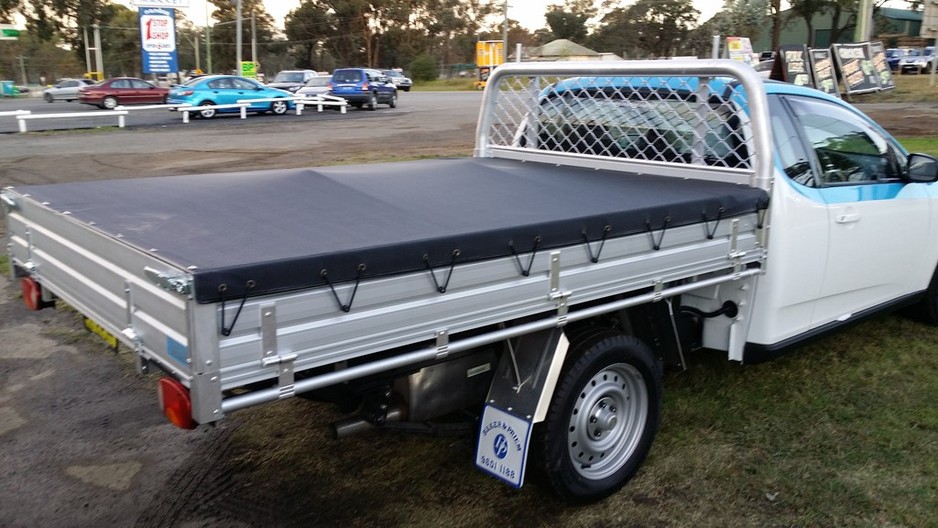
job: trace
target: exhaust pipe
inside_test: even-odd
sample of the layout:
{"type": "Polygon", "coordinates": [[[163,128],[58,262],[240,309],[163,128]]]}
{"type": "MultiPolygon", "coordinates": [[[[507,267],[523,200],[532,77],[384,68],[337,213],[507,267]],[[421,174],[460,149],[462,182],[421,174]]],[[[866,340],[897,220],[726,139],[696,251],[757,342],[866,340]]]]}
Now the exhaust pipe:
{"type": "MultiPolygon", "coordinates": [[[[375,425],[371,422],[360,416],[353,416],[333,423],[328,426],[331,438],[336,440],[379,427],[375,425]]],[[[397,406],[388,410],[385,419],[386,422],[397,422],[402,420],[404,413],[402,406],[397,406]]]]}

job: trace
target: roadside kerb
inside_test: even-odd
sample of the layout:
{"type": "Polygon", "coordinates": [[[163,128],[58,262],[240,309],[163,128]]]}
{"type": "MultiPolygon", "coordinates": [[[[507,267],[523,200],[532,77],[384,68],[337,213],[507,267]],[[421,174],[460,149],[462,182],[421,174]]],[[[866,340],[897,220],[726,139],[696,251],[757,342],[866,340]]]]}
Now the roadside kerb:
{"type": "Polygon", "coordinates": [[[19,126],[19,133],[28,133],[26,121],[34,119],[64,119],[82,117],[118,116],[118,128],[125,128],[125,116],[129,113],[125,110],[112,110],[110,111],[80,112],[68,113],[38,114],[34,114],[30,113],[16,116],[19,126]]]}

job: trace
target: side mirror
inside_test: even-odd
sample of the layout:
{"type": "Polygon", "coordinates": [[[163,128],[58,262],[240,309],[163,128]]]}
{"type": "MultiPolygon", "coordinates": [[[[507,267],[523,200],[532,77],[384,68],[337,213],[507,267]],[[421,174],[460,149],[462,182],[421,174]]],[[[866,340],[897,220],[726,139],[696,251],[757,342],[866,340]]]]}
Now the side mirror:
{"type": "Polygon", "coordinates": [[[938,159],[930,155],[917,153],[914,153],[909,155],[907,171],[907,181],[915,183],[930,183],[938,181],[938,159]]]}

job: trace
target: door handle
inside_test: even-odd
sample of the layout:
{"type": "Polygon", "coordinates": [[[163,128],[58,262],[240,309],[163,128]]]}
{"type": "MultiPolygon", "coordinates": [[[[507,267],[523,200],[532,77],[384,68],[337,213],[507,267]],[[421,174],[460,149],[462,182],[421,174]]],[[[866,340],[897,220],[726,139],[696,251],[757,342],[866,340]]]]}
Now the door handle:
{"type": "Polygon", "coordinates": [[[842,224],[855,223],[860,220],[860,215],[855,213],[843,213],[836,216],[835,219],[836,223],[842,224]]]}

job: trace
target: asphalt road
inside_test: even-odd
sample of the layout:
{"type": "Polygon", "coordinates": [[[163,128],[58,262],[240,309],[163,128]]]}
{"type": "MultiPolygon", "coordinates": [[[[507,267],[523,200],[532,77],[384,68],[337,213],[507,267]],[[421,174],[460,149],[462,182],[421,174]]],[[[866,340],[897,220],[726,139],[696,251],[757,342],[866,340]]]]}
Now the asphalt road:
{"type": "MultiPolygon", "coordinates": [[[[442,108],[451,109],[467,108],[475,116],[482,94],[470,92],[400,92],[399,97],[399,107],[393,110],[382,104],[374,111],[349,107],[345,115],[336,110],[317,111],[312,107],[305,107],[301,116],[293,110],[282,116],[249,114],[246,120],[241,120],[238,113],[219,115],[211,120],[192,118],[188,124],[182,123],[182,114],[166,109],[136,109],[132,106],[128,107],[129,114],[126,118],[126,126],[131,128],[178,127],[193,128],[201,130],[243,125],[247,120],[254,124],[261,122],[271,126],[287,123],[308,123],[367,118],[389,113],[401,113],[408,114],[438,110],[442,108]]],[[[58,130],[91,129],[99,127],[116,127],[118,122],[117,117],[96,115],[104,112],[100,108],[75,102],[58,101],[53,103],[46,103],[40,98],[19,97],[15,98],[0,98],[0,114],[17,110],[30,111],[33,115],[54,114],[90,114],[80,117],[38,119],[28,120],[27,127],[30,132],[58,130]]],[[[2,116],[0,120],[0,134],[13,133],[20,131],[15,116],[2,116]]]]}

